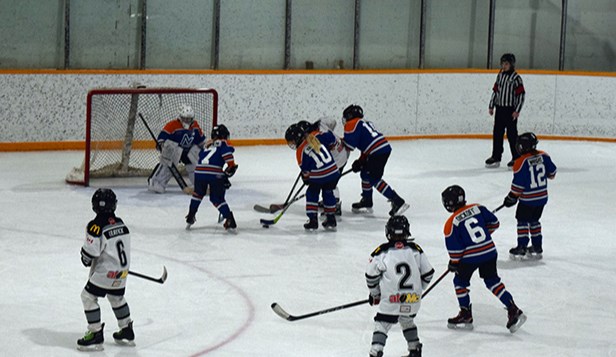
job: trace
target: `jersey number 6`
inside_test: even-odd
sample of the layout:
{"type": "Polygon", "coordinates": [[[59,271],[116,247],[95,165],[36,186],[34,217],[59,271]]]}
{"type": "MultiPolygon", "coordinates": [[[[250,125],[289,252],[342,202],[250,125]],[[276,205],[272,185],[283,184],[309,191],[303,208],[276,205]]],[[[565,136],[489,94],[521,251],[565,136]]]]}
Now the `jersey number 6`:
{"type": "Polygon", "coordinates": [[[486,235],[484,229],[478,225],[478,220],[472,217],[464,221],[464,225],[467,230],[469,236],[471,240],[475,243],[480,243],[486,239],[486,235]]]}

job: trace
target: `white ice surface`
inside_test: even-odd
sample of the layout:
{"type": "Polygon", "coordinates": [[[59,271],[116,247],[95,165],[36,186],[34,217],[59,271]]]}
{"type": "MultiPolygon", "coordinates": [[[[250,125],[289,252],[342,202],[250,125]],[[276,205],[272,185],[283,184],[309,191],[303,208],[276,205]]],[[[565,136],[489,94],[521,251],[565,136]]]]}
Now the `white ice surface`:
{"type": "MultiPolygon", "coordinates": [[[[87,222],[94,217],[89,204],[93,189],[64,184],[64,175],[83,160],[79,152],[0,153],[0,274],[0,356],[368,356],[376,309],[367,305],[295,322],[284,321],[270,310],[270,304],[276,301],[292,314],[302,314],[367,298],[364,270],[370,252],[383,241],[388,203],[375,191],[375,215],[352,215],[349,205],[359,198],[360,182],[357,174],[342,178],[340,185],[344,207],[337,233],[306,234],[301,227],[305,220],[303,201],[291,207],[276,225],[264,230],[258,219],[271,216],[253,211],[251,206],[284,201],[297,173],[293,152],[284,146],[272,147],[237,147],[236,159],[240,166],[226,197],[239,225],[239,235],[227,235],[217,221],[217,211],[204,200],[192,232],[183,229],[190,198],[175,189],[164,195],[149,194],[143,185],[114,180],[113,187],[119,198],[117,213],[129,225],[133,237],[132,270],[155,276],[166,266],[170,275],[164,286],[130,276],[126,295],[134,321],[136,348],[115,346],[110,334],[118,328],[107,300],[101,300],[106,342],[103,353],[78,353],[74,344],[87,328],[80,297],[89,270],[81,266],[79,254],[87,222]]],[[[506,330],[506,310],[475,275],[472,280],[471,297],[474,308],[475,328],[473,332],[447,330],[446,319],[459,311],[450,275],[426,297],[416,320],[426,356],[616,356],[615,240],[613,222],[616,215],[616,144],[603,143],[541,141],[539,147],[549,152],[559,169],[556,180],[549,182],[550,200],[543,214],[544,260],[535,263],[509,261],[507,250],[516,243],[515,209],[504,209],[497,213],[502,227],[493,235],[499,252],[498,270],[506,286],[529,319],[515,335],[506,330]]],[[[512,173],[505,168],[487,170],[482,165],[490,150],[490,142],[480,140],[392,141],[394,150],[383,178],[410,203],[411,230],[436,269],[436,277],[445,270],[448,259],[441,231],[448,214],[440,203],[440,191],[454,182],[466,188],[468,200],[495,209],[509,190],[512,173]]],[[[405,353],[405,343],[399,327],[391,329],[384,356],[399,356],[405,353]]]]}

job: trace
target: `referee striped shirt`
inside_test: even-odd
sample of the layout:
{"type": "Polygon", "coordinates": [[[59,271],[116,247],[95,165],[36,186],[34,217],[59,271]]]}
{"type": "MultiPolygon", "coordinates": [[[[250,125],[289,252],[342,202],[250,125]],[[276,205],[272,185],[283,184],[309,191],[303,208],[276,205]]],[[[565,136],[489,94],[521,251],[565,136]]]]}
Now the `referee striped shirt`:
{"type": "Polygon", "coordinates": [[[491,110],[494,106],[507,107],[514,107],[516,112],[520,112],[524,103],[525,91],[522,79],[516,71],[505,72],[501,71],[497,76],[496,81],[493,87],[493,92],[490,100],[489,107],[491,110]]]}

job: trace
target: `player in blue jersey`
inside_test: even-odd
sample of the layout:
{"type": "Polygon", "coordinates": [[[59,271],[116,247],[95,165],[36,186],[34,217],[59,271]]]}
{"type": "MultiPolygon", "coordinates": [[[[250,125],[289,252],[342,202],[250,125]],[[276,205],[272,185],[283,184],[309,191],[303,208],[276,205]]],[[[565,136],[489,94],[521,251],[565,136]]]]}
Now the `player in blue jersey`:
{"type": "Polygon", "coordinates": [[[517,246],[510,250],[511,259],[541,259],[543,251],[542,244],[542,228],[539,219],[548,200],[547,179],[554,179],[557,171],[556,167],[547,153],[536,150],[538,141],[534,133],[529,132],[521,135],[517,138],[516,149],[521,156],[515,160],[513,168],[514,174],[510,192],[505,198],[504,203],[505,207],[511,207],[519,201],[516,212],[517,226],[517,246]],[[527,245],[532,239],[532,246],[527,249],[527,245]]]}
{"type": "Polygon", "coordinates": [[[172,176],[170,168],[173,165],[177,165],[180,161],[184,164],[190,180],[189,186],[194,184],[194,172],[199,153],[205,142],[205,138],[198,122],[194,120],[194,110],[189,105],[182,105],[180,109],[179,117],[169,122],[164,126],[157,139],[159,147],[161,151],[160,162],[155,168],[148,179],[148,190],[153,192],[160,193],[165,192],[167,184],[172,176]]]}
{"type": "Polygon", "coordinates": [[[196,221],[195,216],[203,198],[209,190],[210,200],[213,205],[217,208],[221,215],[225,218],[224,225],[225,230],[234,233],[237,227],[234,216],[225,200],[225,190],[231,186],[228,178],[234,175],[238,167],[234,160],[234,148],[228,142],[230,134],[225,125],[217,125],[212,129],[211,136],[212,142],[207,145],[200,153],[195,172],[195,189],[190,203],[189,212],[186,217],[187,229],[196,221]]]}
{"type": "Polygon", "coordinates": [[[446,222],[444,228],[445,242],[450,258],[448,269],[456,274],[453,280],[460,309],[459,314],[455,317],[448,319],[448,327],[453,329],[458,328],[472,329],[473,318],[469,293],[470,280],[475,270],[479,270],[480,277],[484,280],[486,286],[506,307],[508,311],[508,321],[506,326],[513,334],[526,321],[526,317],[513,301],[513,297],[506,289],[497,273],[497,252],[491,234],[500,226],[497,217],[483,206],[476,204],[467,205],[464,191],[461,186],[454,185],[445,189],[442,193],[442,202],[446,210],[452,214],[446,222]]]}
{"type": "Polygon", "coordinates": [[[360,106],[354,105],[350,105],[343,111],[344,135],[344,144],[351,150],[358,149],[362,152],[360,158],[354,161],[352,165],[353,172],[360,172],[360,176],[362,181],[362,193],[360,201],[352,204],[352,209],[354,213],[358,213],[362,211],[372,212],[373,202],[372,198],[373,186],[391,202],[390,216],[400,215],[410,207],[382,178],[386,164],[392,149],[385,137],[375,129],[372,123],[363,119],[364,117],[363,110],[360,106]]]}
{"type": "MultiPolygon", "coordinates": [[[[323,223],[323,226],[326,230],[335,231],[337,224],[335,216],[336,206],[336,200],[333,192],[341,175],[335,161],[333,156],[325,144],[321,143],[316,135],[306,134],[298,124],[293,124],[286,129],[285,138],[290,148],[296,150],[296,156],[297,162],[300,168],[303,181],[308,187],[306,191],[306,213],[309,220],[304,226],[305,229],[311,231],[318,229],[318,205],[319,195],[322,194],[324,208],[326,219],[323,223]]],[[[324,134],[321,139],[326,140],[328,136],[324,134]]]]}

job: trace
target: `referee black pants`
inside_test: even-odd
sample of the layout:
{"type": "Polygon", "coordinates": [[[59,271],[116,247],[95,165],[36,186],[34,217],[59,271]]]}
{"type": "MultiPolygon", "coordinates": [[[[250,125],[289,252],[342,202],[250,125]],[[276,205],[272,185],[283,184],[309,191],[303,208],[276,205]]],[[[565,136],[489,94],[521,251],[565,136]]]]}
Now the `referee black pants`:
{"type": "Polygon", "coordinates": [[[492,158],[498,161],[501,161],[503,152],[503,142],[505,131],[506,130],[512,158],[514,161],[519,156],[515,147],[518,135],[517,126],[517,120],[512,117],[515,107],[504,107],[496,106],[493,133],[493,141],[492,158]]]}

